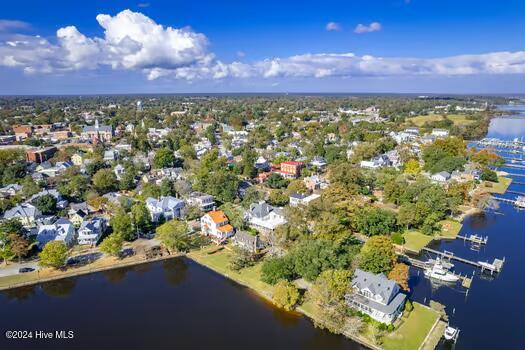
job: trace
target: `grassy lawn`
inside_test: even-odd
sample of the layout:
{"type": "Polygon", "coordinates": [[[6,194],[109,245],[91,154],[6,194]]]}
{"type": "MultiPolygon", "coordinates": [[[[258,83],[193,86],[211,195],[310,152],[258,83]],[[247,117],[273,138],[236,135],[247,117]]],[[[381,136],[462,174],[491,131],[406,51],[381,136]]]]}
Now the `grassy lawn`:
{"type": "Polygon", "coordinates": [[[505,193],[512,182],[512,178],[508,178],[499,176],[498,178],[498,182],[496,183],[491,183],[493,187],[487,187],[488,182],[483,182],[483,186],[484,190],[490,193],[503,194],[505,193]]]}
{"type": "MultiPolygon", "coordinates": [[[[444,116],[440,114],[432,114],[430,115],[420,115],[406,119],[419,127],[423,126],[427,122],[431,123],[432,122],[444,120],[444,116]]],[[[466,115],[462,114],[447,114],[446,117],[452,121],[453,121],[454,125],[467,125],[473,122],[473,120],[468,120],[466,115]]]]}
{"type": "Polygon", "coordinates": [[[433,236],[426,235],[418,231],[414,230],[405,231],[403,234],[405,241],[404,248],[415,253],[419,253],[423,247],[427,246],[433,239],[447,238],[448,239],[455,239],[462,227],[462,224],[456,221],[450,220],[441,220],[440,223],[442,227],[442,231],[433,236]]]}
{"type": "Polygon", "coordinates": [[[228,245],[219,251],[217,246],[208,246],[201,249],[187,253],[188,257],[205,266],[211,269],[236,281],[241,284],[253,289],[257,292],[266,297],[271,298],[273,291],[273,287],[270,285],[265,283],[260,280],[261,270],[262,264],[260,263],[252,267],[242,269],[239,273],[228,268],[230,252],[228,245]]]}
{"type": "Polygon", "coordinates": [[[424,234],[418,231],[411,230],[404,233],[403,232],[403,236],[405,240],[405,244],[402,246],[406,249],[413,252],[418,253],[420,252],[422,248],[429,244],[433,237],[424,234]]]}
{"type": "Polygon", "coordinates": [[[457,236],[461,229],[463,225],[459,222],[451,220],[442,220],[440,223],[442,228],[441,232],[437,235],[441,237],[453,239],[457,236]]]}
{"type": "Polygon", "coordinates": [[[420,304],[414,303],[414,308],[407,318],[403,318],[403,323],[394,331],[383,338],[383,348],[386,350],[418,350],[435,323],[439,318],[439,313],[420,304]]]}

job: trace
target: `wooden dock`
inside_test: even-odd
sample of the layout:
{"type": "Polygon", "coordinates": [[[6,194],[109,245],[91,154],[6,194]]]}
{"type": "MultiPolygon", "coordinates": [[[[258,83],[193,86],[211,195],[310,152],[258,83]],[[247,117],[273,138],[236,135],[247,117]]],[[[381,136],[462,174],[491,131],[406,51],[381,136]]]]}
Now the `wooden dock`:
{"type": "Polygon", "coordinates": [[[478,261],[474,261],[470,260],[454,255],[454,253],[447,251],[442,251],[444,252],[438,251],[427,247],[421,248],[426,251],[440,256],[446,259],[458,261],[463,263],[469,265],[479,268],[482,272],[487,271],[491,273],[491,274],[495,273],[499,273],[502,269],[506,258],[500,259],[494,259],[493,263],[478,261]]]}
{"type": "MultiPolygon", "coordinates": [[[[432,266],[429,262],[422,261],[414,258],[412,258],[406,255],[399,255],[400,259],[411,266],[424,270],[432,266]]],[[[461,274],[457,274],[451,271],[448,271],[458,277],[461,281],[461,285],[465,288],[469,289],[471,287],[472,281],[472,276],[463,275],[461,274]]]]}
{"type": "Polygon", "coordinates": [[[468,241],[477,244],[483,245],[487,244],[488,240],[488,238],[487,236],[485,237],[474,234],[472,234],[468,236],[457,235],[456,237],[465,241],[468,241]]]}

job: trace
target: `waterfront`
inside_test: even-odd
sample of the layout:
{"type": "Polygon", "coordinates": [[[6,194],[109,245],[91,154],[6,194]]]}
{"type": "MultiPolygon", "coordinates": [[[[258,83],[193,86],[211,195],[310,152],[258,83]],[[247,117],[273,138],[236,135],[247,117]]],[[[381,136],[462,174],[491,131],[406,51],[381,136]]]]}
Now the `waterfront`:
{"type": "Polygon", "coordinates": [[[0,317],[0,328],[4,330],[73,330],[76,337],[72,340],[7,340],[2,336],[0,343],[1,349],[68,349],[119,348],[136,349],[163,348],[188,348],[201,349],[211,347],[218,349],[283,349],[338,349],[355,350],[363,348],[346,339],[315,328],[306,317],[280,311],[247,289],[185,258],[176,258],[170,260],[108,271],[2,292],[0,296],[0,313],[9,317],[0,317]]]}
{"type": "MultiPolygon", "coordinates": [[[[341,337],[314,328],[311,322],[304,317],[283,312],[270,305],[250,291],[186,259],[181,258],[167,261],[99,273],[3,292],[0,296],[0,309],[3,315],[11,316],[0,321],[3,330],[71,330],[75,332],[74,340],[46,341],[7,341],[4,337],[0,342],[1,348],[14,349],[29,349],[30,343],[43,349],[108,347],[138,349],[154,347],[235,348],[346,349],[361,349],[358,345],[341,337]]],[[[462,235],[477,234],[489,237],[488,245],[477,252],[470,249],[470,245],[460,240],[438,243],[432,248],[451,251],[460,256],[474,260],[491,260],[505,256],[507,260],[502,273],[494,279],[482,279],[477,275],[468,296],[461,290],[433,286],[416,270],[412,270],[411,286],[413,299],[426,304],[433,299],[445,304],[452,324],[462,330],[456,349],[521,348],[521,338],[514,330],[520,326],[522,309],[514,303],[525,290],[525,284],[521,278],[521,268],[525,263],[521,249],[523,242],[521,227],[524,219],[523,213],[506,204],[502,204],[497,211],[468,217],[464,223],[462,235]]],[[[499,118],[492,121],[488,136],[508,139],[524,136],[519,127],[525,124],[525,119],[513,118],[499,118]]],[[[457,263],[456,271],[471,274],[474,269],[457,263]]],[[[525,192],[524,185],[512,184],[510,190],[525,192]]],[[[516,196],[507,194],[508,199],[516,196]]]]}
{"type": "MultiPolygon", "coordinates": [[[[476,261],[491,261],[495,258],[507,258],[502,272],[494,278],[486,275],[480,277],[478,269],[455,262],[455,271],[470,274],[477,272],[467,296],[465,290],[434,286],[416,269],[411,269],[411,277],[412,299],[423,302],[433,299],[447,306],[447,312],[450,316],[450,324],[461,328],[461,333],[455,349],[516,349],[523,348],[523,336],[516,330],[525,325],[522,315],[525,309],[519,302],[525,291],[525,281],[522,277],[525,264],[525,256],[522,251],[525,241],[523,226],[525,222],[525,211],[517,209],[509,204],[501,203],[497,210],[471,216],[465,219],[461,235],[476,234],[489,237],[488,244],[479,251],[472,250],[470,244],[460,240],[439,242],[431,246],[436,250],[453,252],[459,256],[476,261]]],[[[525,136],[525,106],[522,106],[522,117],[502,118],[492,119],[487,136],[509,140],[525,136]]],[[[513,183],[509,188],[510,191],[525,192],[525,185],[513,183]]],[[[503,168],[500,170],[524,174],[523,170],[503,168]]],[[[507,193],[501,197],[514,199],[517,195],[507,193]]],[[[450,348],[448,344],[441,344],[440,348],[450,348]]],[[[516,105],[513,110],[520,110],[516,105]]]]}

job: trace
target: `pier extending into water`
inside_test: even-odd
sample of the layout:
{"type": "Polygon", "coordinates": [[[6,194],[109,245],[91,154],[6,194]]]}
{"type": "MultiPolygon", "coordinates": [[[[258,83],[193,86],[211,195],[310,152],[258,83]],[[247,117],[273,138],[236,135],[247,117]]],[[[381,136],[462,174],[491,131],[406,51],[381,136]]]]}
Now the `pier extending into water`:
{"type": "Polygon", "coordinates": [[[481,269],[482,272],[487,271],[491,273],[491,274],[495,273],[499,273],[502,269],[506,258],[500,259],[494,259],[493,263],[486,262],[480,261],[474,261],[470,260],[457,256],[453,252],[445,251],[441,252],[427,247],[421,248],[426,251],[437,255],[449,260],[455,260],[481,269]]]}
{"type": "MultiPolygon", "coordinates": [[[[420,260],[410,257],[407,255],[400,255],[401,260],[408,264],[412,266],[420,269],[425,270],[431,267],[431,263],[427,261],[424,261],[420,260]]],[[[469,289],[472,283],[472,276],[464,275],[455,273],[455,272],[450,271],[448,272],[458,277],[461,281],[462,288],[463,287],[469,289]]]]}

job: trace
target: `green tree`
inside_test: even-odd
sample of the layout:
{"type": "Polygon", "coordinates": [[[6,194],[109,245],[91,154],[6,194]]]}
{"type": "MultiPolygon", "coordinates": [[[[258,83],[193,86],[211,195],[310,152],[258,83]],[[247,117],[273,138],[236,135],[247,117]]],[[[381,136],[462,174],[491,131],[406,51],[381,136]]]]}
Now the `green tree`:
{"type": "Polygon", "coordinates": [[[397,257],[390,237],[386,236],[373,236],[366,241],[361,250],[359,260],[359,266],[364,270],[374,273],[388,273],[393,267],[397,257]]]}
{"type": "Polygon", "coordinates": [[[116,233],[113,233],[108,236],[100,243],[99,248],[102,252],[112,256],[119,256],[123,246],[123,241],[124,243],[122,236],[116,233]]]}
{"type": "Polygon", "coordinates": [[[68,249],[66,245],[62,242],[58,241],[51,241],[46,243],[42,250],[39,254],[39,265],[46,267],[52,267],[56,269],[61,268],[65,265],[68,255],[68,249]]]}
{"type": "Polygon", "coordinates": [[[57,210],[57,202],[56,198],[52,195],[51,194],[47,194],[37,198],[35,201],[35,205],[43,214],[50,215],[55,214],[57,210]]]}
{"type": "Polygon", "coordinates": [[[288,181],[279,174],[275,173],[272,173],[266,180],[266,182],[265,182],[267,186],[273,189],[278,189],[286,187],[288,185],[288,181]]]}
{"type": "Polygon", "coordinates": [[[309,281],[315,280],[320,273],[329,269],[338,269],[345,268],[349,265],[351,258],[337,243],[325,240],[306,240],[301,242],[292,250],[291,255],[293,257],[294,267],[294,271],[299,275],[309,281]]]}
{"type": "Polygon", "coordinates": [[[138,233],[148,233],[151,229],[152,225],[151,218],[150,214],[144,202],[135,202],[131,208],[131,213],[132,221],[138,233]]]}
{"type": "Polygon", "coordinates": [[[115,175],[111,169],[99,169],[93,176],[92,180],[94,189],[100,194],[104,194],[113,191],[117,186],[117,180],[115,175]]]}
{"type": "Polygon", "coordinates": [[[173,167],[175,163],[176,159],[174,153],[168,148],[160,148],[155,154],[153,161],[155,168],[164,168],[173,167]]]}
{"type": "Polygon", "coordinates": [[[122,208],[118,208],[115,214],[110,220],[110,224],[112,228],[114,233],[121,236],[125,240],[130,241],[135,238],[135,234],[132,225],[131,218],[122,208]]]}
{"type": "Polygon", "coordinates": [[[358,231],[368,236],[381,235],[390,234],[398,230],[397,223],[396,214],[392,211],[376,208],[369,207],[361,210],[359,214],[356,217],[356,226],[358,231]]]}
{"type": "Polygon", "coordinates": [[[174,219],[163,224],[156,229],[156,236],[160,241],[163,246],[169,251],[187,252],[193,247],[192,241],[192,237],[188,234],[189,230],[188,226],[185,222],[174,219]]]}
{"type": "Polygon", "coordinates": [[[289,256],[280,257],[270,258],[266,259],[263,264],[261,270],[261,280],[266,283],[274,285],[281,280],[292,280],[296,275],[294,271],[294,263],[289,256]]]}
{"type": "Polygon", "coordinates": [[[223,211],[228,218],[231,225],[238,229],[243,229],[246,227],[246,223],[244,217],[244,212],[242,208],[234,204],[230,203],[226,203],[222,205],[221,205],[219,209],[223,211]]]}
{"type": "Polygon", "coordinates": [[[297,288],[293,283],[284,280],[280,280],[275,286],[272,298],[273,302],[279,307],[284,309],[290,312],[300,300],[300,294],[297,288]]]}
{"type": "Polygon", "coordinates": [[[274,206],[284,206],[288,204],[289,200],[289,198],[287,194],[282,190],[276,190],[276,189],[271,191],[269,196],[268,199],[269,204],[273,205],[274,206]]]}
{"type": "Polygon", "coordinates": [[[257,260],[257,255],[245,249],[238,247],[234,247],[232,253],[230,257],[229,268],[234,271],[240,271],[241,269],[253,266],[257,260]]]}
{"type": "Polygon", "coordinates": [[[313,307],[313,311],[316,316],[314,321],[316,326],[321,328],[325,328],[332,332],[337,334],[358,332],[362,326],[362,324],[357,325],[351,329],[349,328],[348,307],[344,300],[344,295],[349,291],[351,273],[347,270],[327,270],[320,274],[312,285],[307,294],[307,299],[313,307]]]}

